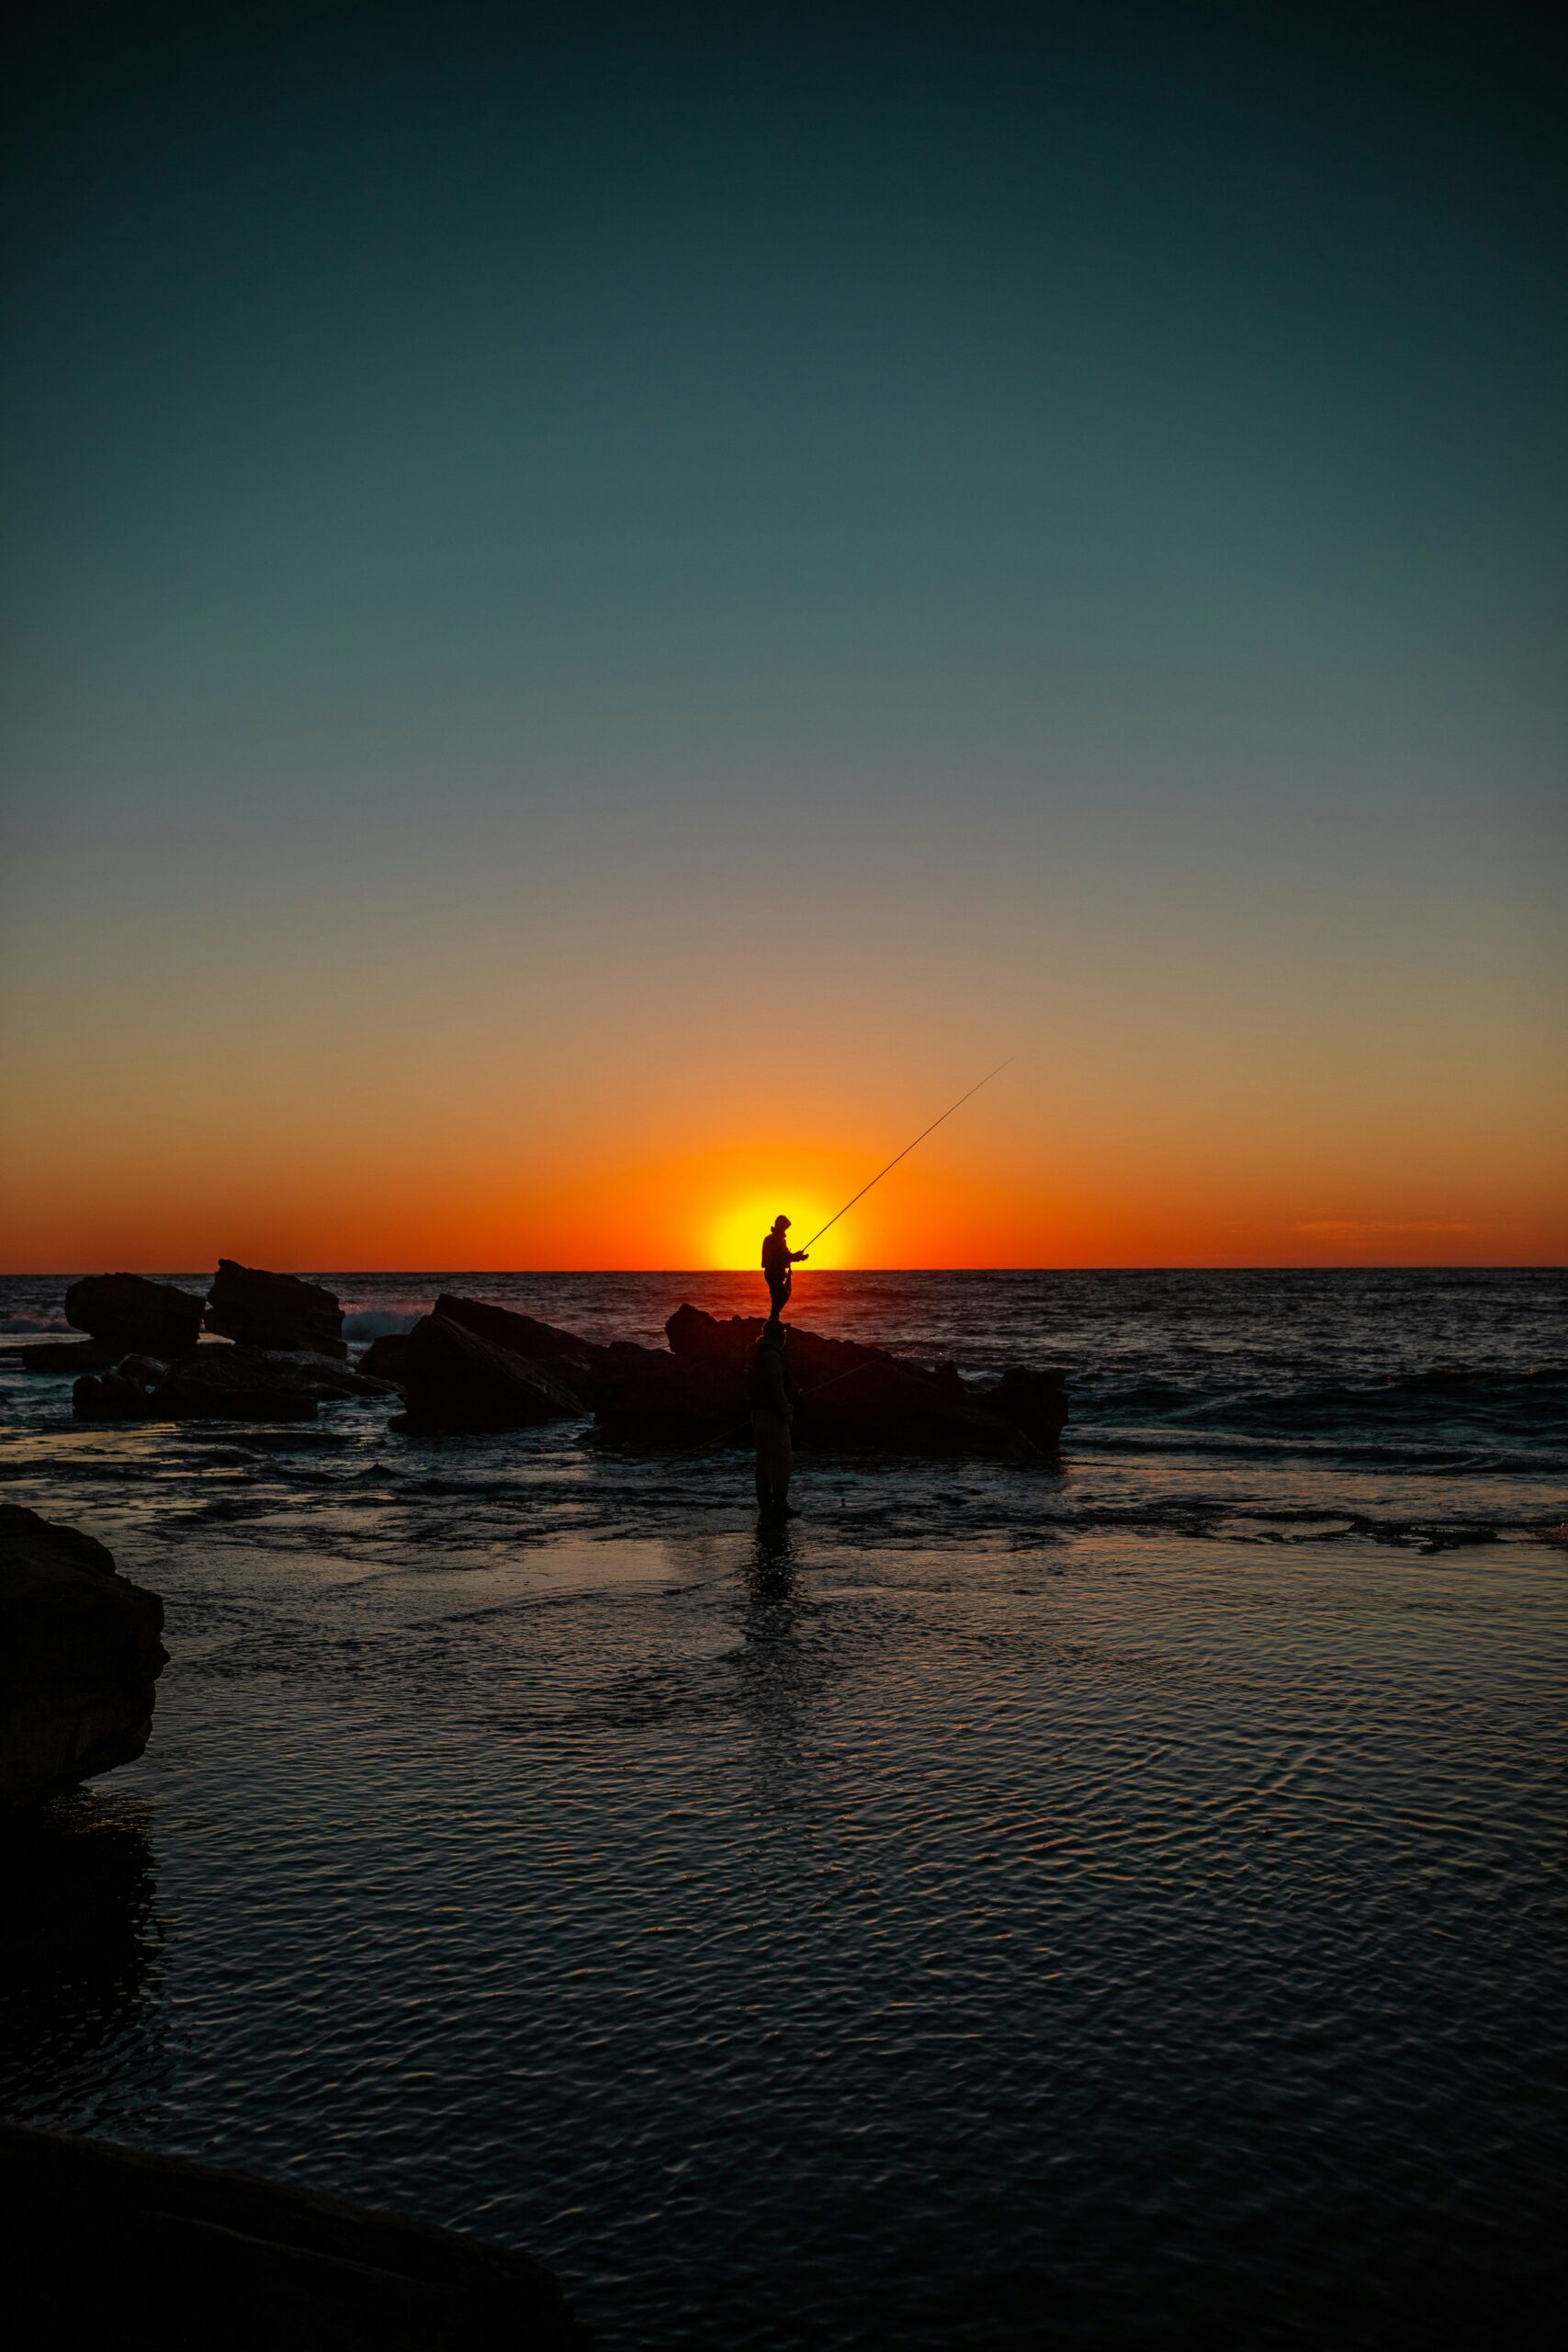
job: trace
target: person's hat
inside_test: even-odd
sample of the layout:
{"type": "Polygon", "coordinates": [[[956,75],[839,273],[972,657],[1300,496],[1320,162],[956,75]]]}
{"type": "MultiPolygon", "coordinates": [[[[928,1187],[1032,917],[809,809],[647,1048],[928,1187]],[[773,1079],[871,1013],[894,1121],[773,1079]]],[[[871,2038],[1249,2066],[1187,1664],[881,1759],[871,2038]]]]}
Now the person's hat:
{"type": "Polygon", "coordinates": [[[780,1214],[773,1221],[775,1230],[782,1228],[786,1228],[790,1226],[792,1221],[787,1216],[780,1214]]]}
{"type": "Polygon", "coordinates": [[[764,1324],[761,1335],[762,1344],[780,1348],[784,1346],[788,1328],[777,1317],[770,1317],[764,1324]]]}

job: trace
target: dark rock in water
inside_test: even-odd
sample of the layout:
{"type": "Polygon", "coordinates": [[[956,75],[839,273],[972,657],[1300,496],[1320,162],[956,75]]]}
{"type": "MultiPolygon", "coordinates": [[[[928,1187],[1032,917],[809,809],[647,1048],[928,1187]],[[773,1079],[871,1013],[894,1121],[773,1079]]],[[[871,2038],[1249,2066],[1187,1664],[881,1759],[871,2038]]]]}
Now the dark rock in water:
{"type": "Polygon", "coordinates": [[[342,1337],[343,1312],[337,1297],[324,1287],[288,1274],[251,1269],[223,1258],[220,1262],[207,1304],[206,1321],[209,1330],[254,1348],[307,1351],[344,1358],[348,1349],[342,1337]]]}
{"type": "Polygon", "coordinates": [[[197,1295],[140,1275],[124,1272],[85,1277],[71,1284],[65,1295],[65,1312],[68,1322],[112,1349],[116,1357],[134,1350],[171,1358],[196,1345],[201,1326],[204,1302],[197,1295]]]}
{"type": "MultiPolygon", "coordinates": [[[[1053,1445],[1066,1419],[1066,1384],[1055,1374],[1020,1374],[988,1389],[964,1381],[952,1363],[931,1370],[863,1343],[833,1340],[791,1325],[784,1360],[787,1378],[796,1393],[794,1436],[799,1448],[1028,1459],[1053,1445]]],[[[734,1317],[723,1322],[683,1304],[665,1326],[677,1374],[655,1372],[659,1351],[639,1351],[654,1363],[636,1368],[617,1363],[602,1373],[594,1396],[607,1428],[628,1434],[643,1411],[672,1424],[675,1397],[682,1396],[689,1420],[720,1433],[723,1420],[746,1419],[743,1374],[762,1327],[761,1317],[734,1317]]]]}
{"type": "Polygon", "coordinates": [[[93,1538],[17,1506],[0,1505],[0,1806],[36,1803],[142,1754],[150,1732],[156,1679],[167,1658],[161,1639],[164,1609],[159,1597],[118,1574],[110,1553],[93,1538]]]}
{"type": "Polygon", "coordinates": [[[604,1346],[533,1317],[483,1302],[442,1293],[433,1312],[527,1361],[541,1365],[558,1381],[573,1391],[585,1408],[593,1372],[606,1352],[604,1346]]]}
{"type": "Polygon", "coordinates": [[[437,2347],[516,2346],[516,2352],[585,2352],[589,2333],[574,2320],[553,2277],[526,2256],[457,2233],[367,2211],[268,2180],[7,2123],[0,2126],[0,2199],[9,2222],[6,2297],[18,2345],[105,2346],[126,2335],[126,2284],[156,2270],[157,2335],[171,2346],[220,2346],[235,2352],[437,2352],[437,2347]]]}
{"type": "Polygon", "coordinates": [[[399,1385],[403,1382],[409,1334],[405,1333],[382,1334],[369,1343],[359,1359],[356,1368],[361,1374],[399,1385]]]}
{"type": "Polygon", "coordinates": [[[367,1374],[362,1366],[355,1367],[310,1351],[240,1351],[260,1376],[324,1401],[350,1397],[385,1397],[395,1393],[396,1384],[367,1374]]]}
{"type": "MultiPolygon", "coordinates": [[[[96,1421],[141,1419],[150,1417],[152,1385],[137,1380],[116,1369],[99,1375],[85,1374],[73,1383],[73,1409],[75,1419],[96,1421]]],[[[130,1359],[143,1362],[148,1359],[130,1359]]]]}
{"type": "Polygon", "coordinates": [[[442,1314],[423,1317],[408,1336],[404,1376],[407,1411],[390,1425],[410,1433],[504,1430],[577,1416],[585,1409],[581,1398],[542,1366],[497,1345],[442,1314]]]}
{"type": "Polygon", "coordinates": [[[591,1380],[590,1398],[597,1425],[611,1439],[658,1445],[684,1445],[727,1437],[737,1443],[750,1434],[742,1368],[728,1363],[711,1363],[628,1342],[615,1342],[605,1349],[591,1380]]]}
{"type": "Polygon", "coordinates": [[[1041,1450],[1055,1450],[1069,1415],[1066,1375],[1058,1370],[1010,1367],[997,1381],[966,1384],[969,1397],[982,1408],[1012,1421],[1041,1450]]]}
{"type": "Polygon", "coordinates": [[[198,1347],[173,1365],[151,1393],[147,1405],[150,1417],[160,1419],[216,1419],[244,1420],[299,1420],[316,1416],[318,1396],[310,1384],[272,1367],[259,1352],[243,1348],[198,1347]]]}
{"type": "Polygon", "coordinates": [[[75,1374],[106,1369],[116,1362],[120,1351],[96,1340],[33,1342],[8,1351],[19,1369],[38,1374],[75,1374]]]}
{"type": "Polygon", "coordinates": [[[235,1346],[209,1344],[193,1349],[170,1366],[134,1355],[101,1376],[78,1379],[73,1393],[73,1410],[78,1419],[290,1419],[309,1417],[299,1406],[357,1396],[384,1398],[396,1393],[393,1384],[368,1377],[341,1362],[307,1351],[265,1351],[235,1346]]]}

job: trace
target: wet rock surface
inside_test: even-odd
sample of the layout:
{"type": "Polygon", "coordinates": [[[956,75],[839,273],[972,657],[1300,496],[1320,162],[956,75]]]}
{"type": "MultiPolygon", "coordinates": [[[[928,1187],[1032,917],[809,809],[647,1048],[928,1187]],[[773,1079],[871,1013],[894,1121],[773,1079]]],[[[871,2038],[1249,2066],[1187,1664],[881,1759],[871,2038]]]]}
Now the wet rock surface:
{"type": "Polygon", "coordinates": [[[605,1346],[531,1316],[483,1302],[442,1293],[433,1312],[545,1370],[579,1397],[584,1409],[594,1372],[608,1351],[605,1346]]]}
{"type": "Polygon", "coordinates": [[[299,1420],[315,1417],[319,1392],[311,1384],[272,1363],[263,1352],[240,1347],[201,1347],[171,1366],[163,1380],[147,1393],[147,1417],[157,1419],[213,1419],[268,1420],[299,1420]]]}
{"type": "Polygon", "coordinates": [[[499,1345],[444,1314],[434,1313],[421,1318],[408,1337],[403,1380],[408,1409],[390,1425],[404,1432],[482,1432],[530,1427],[582,1414],[583,1401],[543,1365],[499,1345]]]}
{"type": "Polygon", "coordinates": [[[143,2273],[152,2248],[157,2249],[160,2333],[172,2344],[220,2343],[263,2352],[286,2345],[298,2351],[424,2352],[424,2347],[506,2346],[559,2352],[589,2343],[549,2272],[525,2255],[470,2237],[240,2174],[8,2123],[0,2127],[0,2193],[14,2231],[7,2294],[27,2342],[98,2343],[122,2332],[124,2279],[143,2273]]]}
{"type": "Polygon", "coordinates": [[[155,1680],[167,1658],[162,1642],[163,1605],[159,1597],[120,1576],[107,1549],[86,1533],[17,1506],[0,1504],[0,1807],[32,1804],[141,1755],[152,1726],[155,1680]]]}
{"type": "Polygon", "coordinates": [[[306,1351],[339,1358],[346,1358],[347,1347],[342,1336],[343,1311],[337,1296],[324,1287],[292,1275],[249,1268],[227,1259],[220,1259],[207,1304],[206,1321],[209,1331],[254,1348],[285,1351],[306,1351]]]}
{"type": "Polygon", "coordinates": [[[136,1350],[168,1358],[182,1354],[197,1341],[203,1317],[203,1299],[176,1286],[135,1274],[120,1272],[82,1278],[67,1288],[64,1304],[66,1318],[75,1329],[88,1332],[118,1356],[136,1350]]]}

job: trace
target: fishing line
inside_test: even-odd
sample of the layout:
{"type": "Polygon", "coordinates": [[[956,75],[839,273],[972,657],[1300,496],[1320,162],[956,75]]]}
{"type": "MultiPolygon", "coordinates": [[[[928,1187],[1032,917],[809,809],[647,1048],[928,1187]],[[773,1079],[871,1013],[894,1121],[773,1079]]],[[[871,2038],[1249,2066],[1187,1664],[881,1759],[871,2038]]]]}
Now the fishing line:
{"type": "Polygon", "coordinates": [[[1016,1054],[1009,1057],[973,1086],[891,1160],[812,1237],[806,1246],[808,1251],[820,1238],[922,1141],[1003,1069],[1018,1057],[1016,1054]]]}

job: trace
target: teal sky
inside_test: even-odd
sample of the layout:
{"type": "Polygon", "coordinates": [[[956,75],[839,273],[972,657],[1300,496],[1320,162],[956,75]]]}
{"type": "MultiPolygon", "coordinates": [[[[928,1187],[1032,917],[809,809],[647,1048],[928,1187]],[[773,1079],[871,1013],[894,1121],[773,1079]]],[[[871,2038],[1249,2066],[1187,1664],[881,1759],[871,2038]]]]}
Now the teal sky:
{"type": "MultiPolygon", "coordinates": [[[[1561,130],[1543,73],[1450,17],[1413,41],[1392,17],[1300,13],[1286,40],[1245,8],[818,17],[728,38],[635,14],[567,38],[542,17],[462,9],[281,11],[221,38],[189,8],[135,36],[99,10],[78,43],[42,34],[17,190],[8,382],[6,980],[19,1101],[45,1124],[118,1053],[195,1111],[193,1064],[231,1054],[290,1123],[289,1060],[367,1107],[416,1091],[434,1039],[507,1001],[556,1026],[510,1073],[546,1120],[570,1118],[587,1069],[613,1094],[682,1039],[708,1082],[771,1008],[815,1040],[800,1114],[817,1133],[865,1057],[911,1070],[933,1037],[959,1071],[1002,1047],[1106,1016],[1107,1057],[1175,1015],[1222,1065],[1216,1149],[1247,1081],[1282,1077],[1237,1001],[1316,1002],[1370,1102],[1365,1042],[1501,1131],[1495,1186],[1535,1217],[1557,1022],[1564,444],[1561,130]]],[[[1335,1200],[1371,1197],[1349,1160],[1335,1200]]]]}

